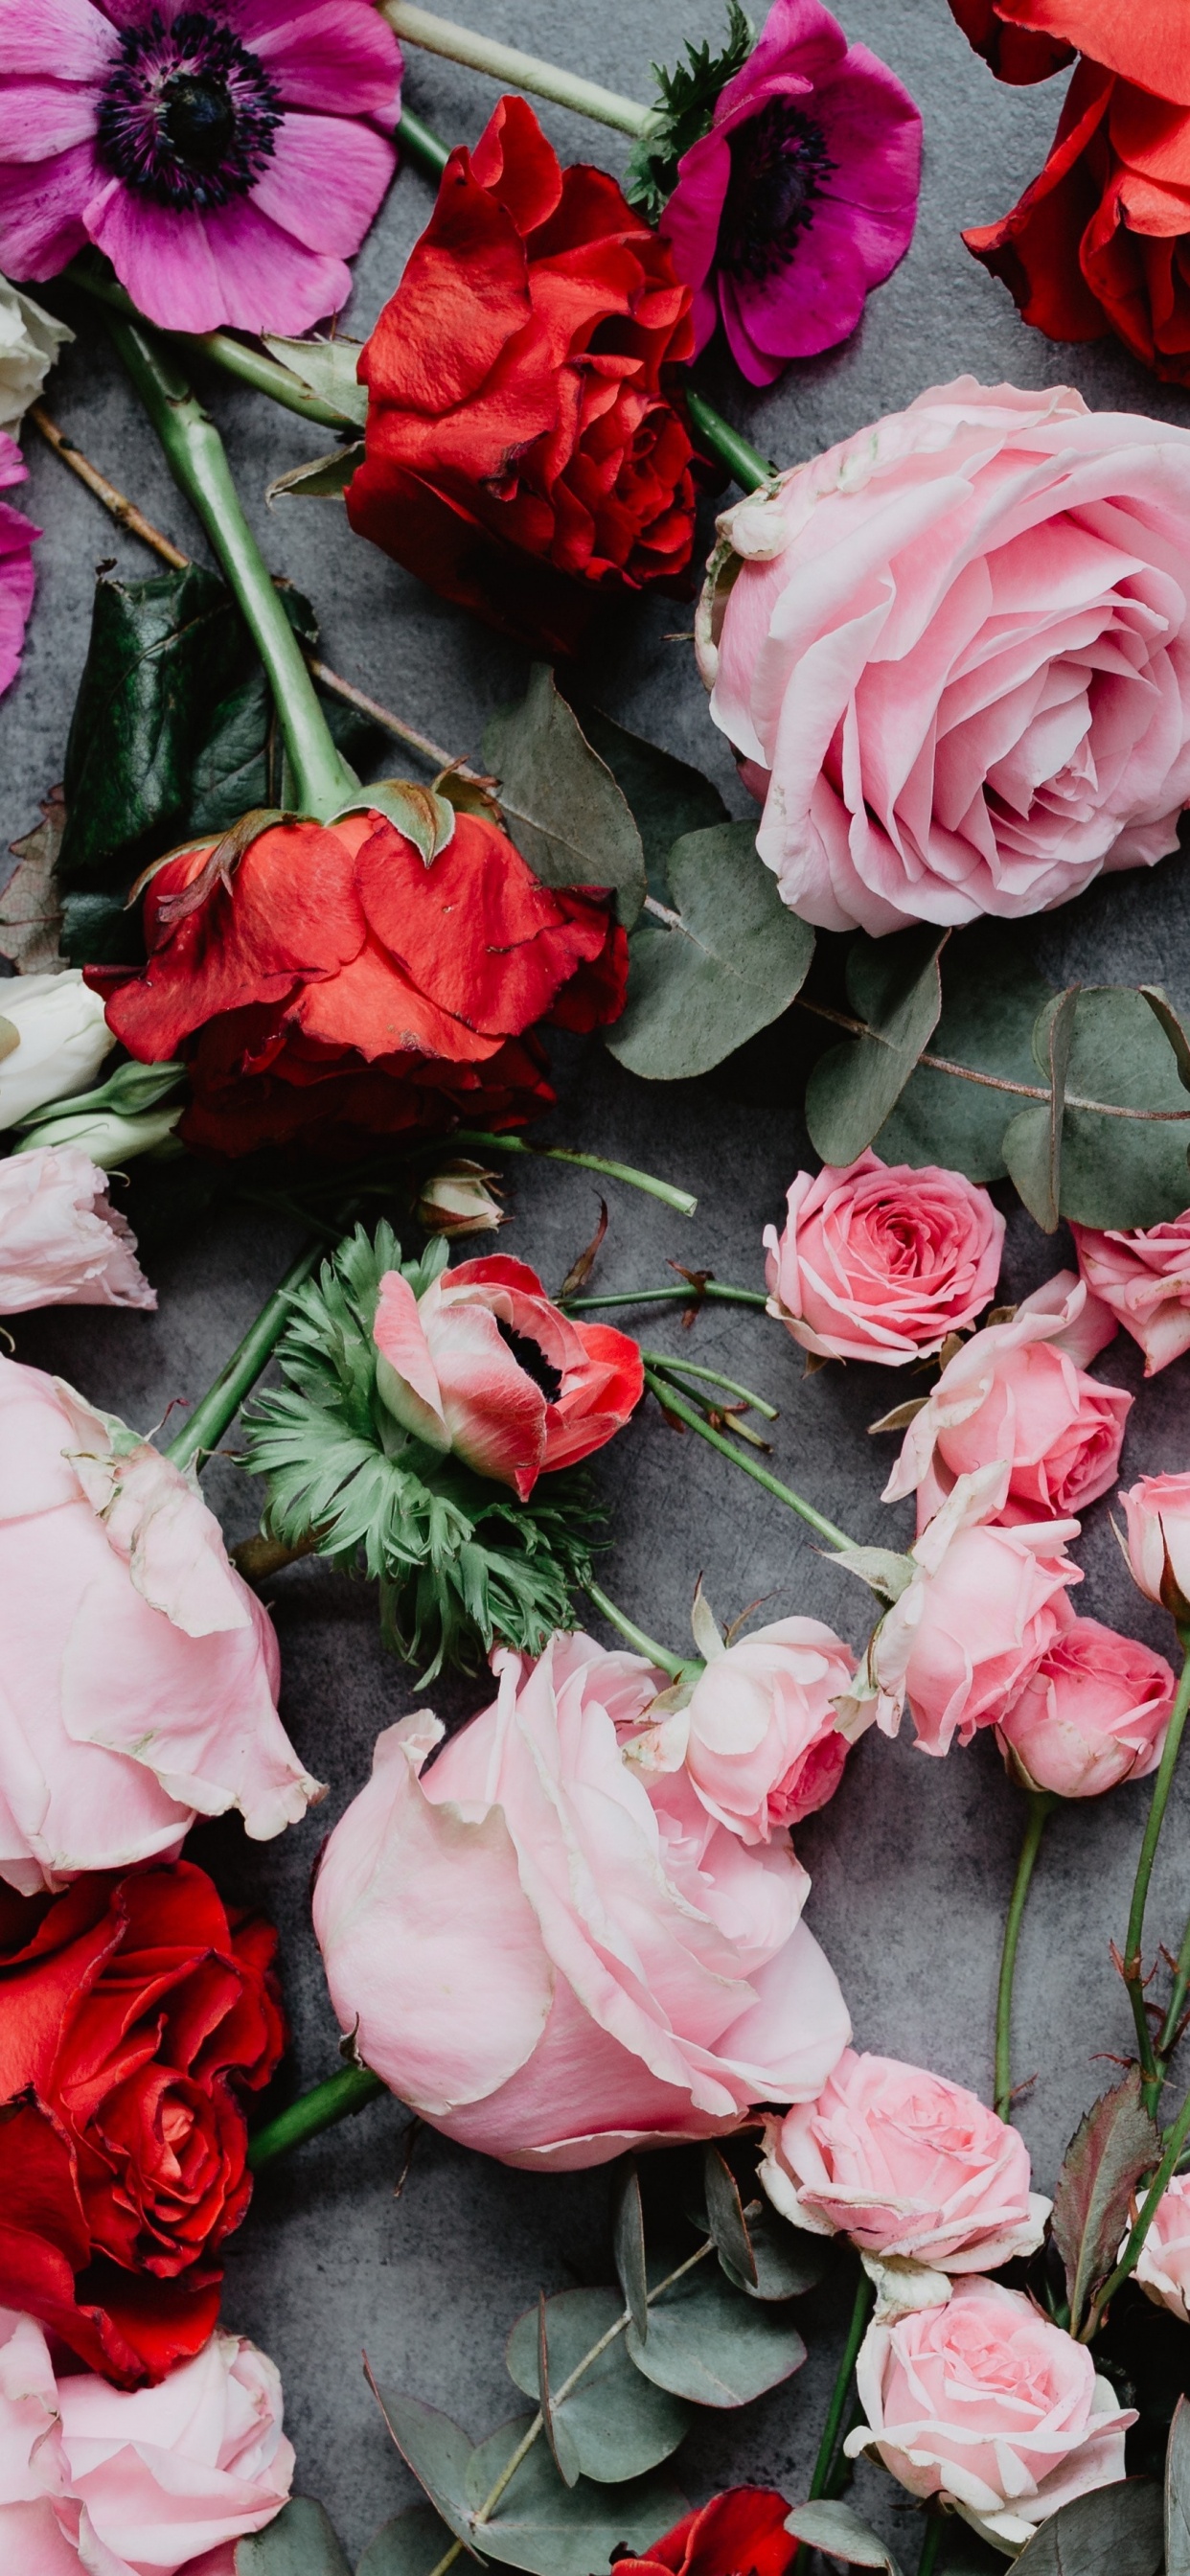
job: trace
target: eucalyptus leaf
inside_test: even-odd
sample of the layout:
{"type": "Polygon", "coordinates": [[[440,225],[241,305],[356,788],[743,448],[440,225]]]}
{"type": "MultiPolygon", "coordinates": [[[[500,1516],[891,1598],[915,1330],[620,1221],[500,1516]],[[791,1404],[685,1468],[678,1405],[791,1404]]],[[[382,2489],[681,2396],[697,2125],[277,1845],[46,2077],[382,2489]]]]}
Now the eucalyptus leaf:
{"type": "Polygon", "coordinates": [[[451,2533],[430,2505],[417,2505],[386,2522],[366,2548],[357,2567],[356,2576],[430,2576],[451,2545],[451,2533]]]}
{"type": "Polygon", "coordinates": [[[708,2226],[721,2260],[754,2288],[758,2274],[739,2191],[729,2165],[716,2147],[709,2145],[704,2149],[703,2176],[708,2226]]]}
{"type": "Polygon", "coordinates": [[[612,772],[628,804],[641,837],[649,891],[663,902],[670,901],[666,862],[675,841],[697,830],[708,829],[730,819],[724,800],[712,782],[700,771],[671,753],[629,731],[602,712],[575,699],[575,710],[589,744],[612,772]]]}
{"type": "Polygon", "coordinates": [[[940,958],[948,933],[931,925],[920,925],[877,941],[858,934],[848,953],[846,981],[849,1002],[868,1032],[830,1049],[815,1064],[807,1085],[805,1115],[812,1142],[826,1163],[846,1167],[872,1143],[892,1111],[938,1023],[942,1005],[940,958]]]}
{"type": "Polygon", "coordinates": [[[1190,2403],[1183,2394],[1178,2400],[1170,2427],[1165,2474],[1165,2542],[1166,2576],[1190,2576],[1190,2403]]]}
{"type": "MultiPolygon", "coordinates": [[[[544,2441],[539,2438],[513,2476],[490,2520],[473,2524],[474,2538],[485,2556],[529,2572],[527,2576],[592,2576],[592,2571],[607,2566],[613,2550],[626,2546],[632,2555],[640,2554],[688,2511],[687,2500],[669,2477],[658,2471],[612,2488],[583,2479],[568,2489],[557,2474],[544,2441]]],[[[473,2455],[469,2490],[478,2508],[492,2488],[531,2418],[519,2418],[492,2435],[473,2455]]]]}
{"type": "Polygon", "coordinates": [[[884,2571],[884,2576],[901,2576],[897,2562],[886,2545],[847,2504],[839,2501],[817,2501],[795,2508],[787,2518],[785,2528],[802,2542],[845,2564],[884,2571]]]}
{"type": "Polygon", "coordinates": [[[1120,2083],[1099,2097],[1081,2121],[1067,2149],[1055,2189],[1052,2226],[1054,2239],[1065,2266],[1072,2333],[1077,2331],[1096,2294],[1113,2269],[1127,2225],[1130,2202],[1137,2183],[1161,2158],[1161,2134],[1141,2099],[1141,2070],[1133,2065],[1120,2083]]]}
{"type": "Polygon", "coordinates": [[[1021,1105],[1012,1092],[994,1087],[1000,1083],[1036,1084],[1038,1077],[1032,1050],[1032,1030],[1053,989],[1033,969],[1028,941],[992,921],[952,934],[942,961],[943,1010],[929,1044],[929,1052],[988,1078],[974,1082],[918,1064],[876,1140],[881,1157],[890,1163],[938,1164],[959,1170],[981,1185],[1005,1177],[1003,1139],[1006,1127],[1021,1105]]]}
{"type": "Polygon", "coordinates": [[[1132,2479],[1103,2486],[1074,2499],[1044,2522],[1013,2563],[1020,2576],[1158,2576],[1163,2564],[1162,2495],[1156,2483],[1132,2479]]]}
{"type": "Polygon", "coordinates": [[[749,822],[730,822],[684,835],[671,850],[667,867],[671,921],[642,923],[631,941],[629,986],[624,1012],[607,1032],[606,1043],[619,1062],[648,1080],[678,1080],[706,1073],[785,1011],[803,985],[813,954],[814,932],[781,903],[775,880],[756,853],[754,826],[749,822]]]}
{"type": "Polygon", "coordinates": [[[541,882],[547,885],[614,888],[620,919],[629,927],[639,914],[647,886],[641,835],[612,771],[590,746],[575,713],[559,692],[548,664],[534,664],[525,700],[499,712],[489,722],[484,735],[484,758],[499,781],[500,801],[516,845],[541,882]]]}
{"type": "Polygon", "coordinates": [[[1135,1108],[1181,1112],[1183,1116],[1160,1120],[1121,1118],[1081,1111],[1067,1103],[1064,1123],[1061,1214],[1089,1226],[1127,1228],[1150,1225],[1180,1214],[1190,1200],[1190,1103],[1178,1074],[1178,1059],[1166,1029],[1143,994],[1132,988],[1104,987],[1085,989],[1079,997],[1067,1076],[1068,1094],[1135,1108]]]}
{"type": "Polygon", "coordinates": [[[1033,1046],[1036,1064],[1049,1088],[1049,1101],[1022,1110],[1010,1122],[1002,1139],[1005,1166],[1027,1209],[1041,1228],[1050,1234],[1056,1230],[1062,1206],[1062,1179],[1065,1130],[1064,1105],[1079,999],[1077,986],[1050,998],[1039,1015],[1033,1046]]]}
{"type": "MultiPolygon", "coordinates": [[[[642,2381],[629,2358],[620,2334],[588,2369],[571,2395],[559,2401],[558,2390],[585,2356],[624,2313],[619,2296],[609,2289],[565,2291],[546,2302],[545,2313],[555,2428],[563,2443],[570,2442],[580,2473],[597,2482],[613,2483],[637,2477],[670,2455],[682,2439],[690,2420],[681,2400],[642,2381]]],[[[538,2312],[532,2309],[514,2324],[506,2348],[506,2364],[517,2388],[538,2400],[538,2312]]]]}
{"type": "Polygon", "coordinates": [[[648,2333],[647,2275],[643,2208],[638,2168],[631,2159],[625,2167],[617,2188],[613,2211],[613,2239],[616,2268],[625,2303],[637,2332],[644,2339],[648,2333]]]}
{"type": "Polygon", "coordinates": [[[739,2407],[790,2377],[806,2359],[806,2345],[781,2308],[746,2297],[716,2268],[706,2261],[685,2276],[651,2305],[648,2341],[642,2341],[630,2325],[624,2338],[635,2368],[656,2385],[697,2404],[719,2408],[739,2407]]]}
{"type": "Polygon", "coordinates": [[[402,2458],[451,2532],[470,2548],[473,2504],[482,2500],[492,2481],[473,2497],[472,2466],[475,2454],[466,2433],[448,2417],[407,2392],[376,2388],[376,2395],[387,2427],[402,2458]]]}
{"type": "Polygon", "coordinates": [[[235,2576],[351,2576],[348,2561],[322,2505],[306,2497],[292,2497],[272,2522],[259,2532],[239,2538],[234,2547],[235,2576]]]}
{"type": "Polygon", "coordinates": [[[780,2301],[803,2295],[821,2280],[834,2258],[834,2240],[793,2227],[774,2211],[765,2210],[761,2215],[747,2218],[747,2228],[755,2269],[754,2281],[739,2273],[720,2249],[719,2262],[728,2279],[748,2296],[765,2301],[780,2301]]]}

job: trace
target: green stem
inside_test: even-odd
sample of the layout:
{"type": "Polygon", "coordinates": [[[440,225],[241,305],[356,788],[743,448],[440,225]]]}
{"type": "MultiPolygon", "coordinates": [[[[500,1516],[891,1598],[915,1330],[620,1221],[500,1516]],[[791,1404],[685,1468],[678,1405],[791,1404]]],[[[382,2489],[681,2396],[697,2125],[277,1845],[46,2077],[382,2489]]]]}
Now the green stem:
{"type": "Polygon", "coordinates": [[[1176,1963],[1170,2002],[1157,2045],[1158,2062],[1163,2068],[1172,2050],[1179,2025],[1190,1989],[1190,1920],[1188,1922],[1176,1963]]]}
{"type": "Polygon", "coordinates": [[[707,1366],[667,1354],[642,1349],[642,1359],[646,1364],[663,1373],[715,1386],[740,1399],[767,1420],[774,1421],[779,1418],[778,1408],[740,1383],[707,1366]]]}
{"type": "Polygon", "coordinates": [[[434,180],[441,175],[449,158],[449,147],[419,118],[407,107],[403,107],[397,130],[397,140],[411,162],[434,180]]]}
{"type": "Polygon", "coordinates": [[[633,1649],[667,1672],[675,1682],[681,1680],[689,1669],[702,1669],[673,1656],[627,1616],[593,1580],[587,1580],[583,1587],[592,1603],[633,1649]]]}
{"type": "Polygon", "coordinates": [[[1032,1791],[1028,1792],[1028,1815],[1004,1930],[996,2010],[995,2043],[995,2110],[1000,2119],[1010,2119],[1013,2088],[1011,2066],[1011,2022],[1014,1976],[1020,1933],[1030,1886],[1048,1816],[1058,1800],[1052,1793],[1032,1791]]]}
{"type": "Polygon", "coordinates": [[[402,40],[499,80],[505,87],[530,92],[634,137],[644,136],[654,121],[651,112],[632,100],[520,50],[483,36],[404,0],[381,0],[381,12],[402,40]]]}
{"type": "Polygon", "coordinates": [[[473,1150],[531,1156],[537,1159],[551,1159],[621,1181],[661,1201],[685,1216],[693,1216],[699,1204],[695,1196],[633,1167],[581,1152],[530,1145],[517,1136],[459,1129],[451,1137],[452,1144],[473,1150]]]}
{"type": "Polygon", "coordinates": [[[1134,2269],[1165,2190],[1176,2169],[1190,2130],[1190,2099],[1189,2095],[1174,2125],[1167,2135],[1165,2152],[1115,2268],[1101,2292],[1078,2339],[1090,2343],[1112,2298],[1134,2269]]]}
{"type": "Polygon", "coordinates": [[[809,2490],[809,2501],[815,2501],[827,2495],[835,2465],[835,2454],[856,2362],[875,2299],[875,2287],[861,2266],[848,2332],[836,2375],[809,2490]]]}
{"type": "Polygon", "coordinates": [[[795,1512],[836,1549],[852,1549],[855,1543],[842,1530],[821,1515],[798,1494],[741,1451],[727,1438],[718,1432],[666,1382],[646,1366],[645,1380],[665,1408],[754,1479],[768,1492],[795,1512]]]}
{"type": "Polygon", "coordinates": [[[761,488],[773,480],[779,469],[737,431],[697,389],[687,386],[685,397],[689,416],[702,441],[710,447],[745,491],[761,488]]]}
{"type": "Polygon", "coordinates": [[[765,1292],[745,1289],[708,1279],[703,1282],[567,1298],[564,1302],[568,1312],[594,1311],[603,1308],[676,1303],[691,1306],[705,1301],[718,1301],[767,1310],[768,1300],[765,1292]]]}
{"type": "Polygon", "coordinates": [[[942,2538],[943,2524],[941,2516],[935,2514],[929,2522],[918,2563],[917,2576],[932,2576],[942,2538]]]}
{"type": "Polygon", "coordinates": [[[1190,1636],[1179,1626],[1184,1662],[1161,1760],[1156,1776],[1136,1873],[1127,1931],[1122,1969],[1132,2009],[1141,2065],[1145,2075],[1144,2095],[1150,2110],[1155,2110],[1160,2091],[1160,2073],[1145,2008],[1142,1952],[1146,1905],[1156,1853],[1172,1785],[1190,1701],[1190,1636]]]}
{"type": "Polygon", "coordinates": [[[161,343],[141,326],[115,319],[109,326],[113,340],[157,432],[176,482],[199,516],[251,632],[273,690],[301,811],[327,821],[358,791],[358,780],[335,746],[303,654],[239,501],[221,438],[161,343]]]}
{"type": "MultiPolygon", "coordinates": [[[[359,438],[361,425],[314,393],[287,367],[226,331],[197,334],[167,333],[169,340],[208,359],[226,372],[312,423],[338,432],[345,438],[359,438]]],[[[129,320],[140,321],[137,306],[114,277],[105,277],[92,271],[83,255],[64,272],[64,280],[129,320]]]]}
{"type": "Polygon", "coordinates": [[[298,2099],[286,2109],[256,2130],[249,2142],[247,2161],[251,2171],[259,2171],[279,2156],[342,2119],[355,2114],[388,2088],[367,2067],[347,2067],[298,2099]]]}
{"type": "Polygon", "coordinates": [[[248,1330],[207,1393],[195,1407],[184,1428],[166,1448],[163,1454],[178,1467],[199,1464],[218,1444],[265,1365],[291,1317],[293,1293],[308,1278],[321,1257],[322,1245],[316,1242],[295,1261],[248,1330]]]}

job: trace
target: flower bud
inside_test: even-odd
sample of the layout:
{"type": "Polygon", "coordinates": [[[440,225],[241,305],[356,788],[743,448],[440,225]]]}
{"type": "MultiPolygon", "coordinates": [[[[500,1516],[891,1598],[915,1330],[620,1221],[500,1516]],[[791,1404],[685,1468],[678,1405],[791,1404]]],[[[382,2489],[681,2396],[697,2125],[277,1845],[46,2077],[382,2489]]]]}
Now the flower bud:
{"type": "Polygon", "coordinates": [[[73,331],[0,276],[0,429],[15,437],[28,407],[37,400],[62,345],[74,341],[73,331]]]}
{"type": "Polygon", "coordinates": [[[56,1101],[91,1084],[116,1039],[107,1025],[103,1000],[89,991],[79,970],[6,979],[0,987],[0,1131],[31,1117],[44,1103],[56,1101]]]}
{"type": "Polygon", "coordinates": [[[1135,1486],[1119,1495],[1128,1520],[1125,1553],[1135,1583],[1146,1597],[1164,1607],[1180,1626],[1190,1622],[1190,1473],[1142,1477],[1135,1486]]]}
{"type": "Polygon", "coordinates": [[[508,1221],[488,1185],[497,1177],[472,1161],[462,1159],[450,1162],[423,1183],[414,1214],[427,1233],[440,1235],[449,1240],[496,1229],[508,1221]]]}
{"type": "Polygon", "coordinates": [[[126,1116],[112,1110],[76,1110],[47,1120],[22,1137],[14,1149],[18,1155],[50,1147],[77,1146],[105,1171],[121,1170],[128,1161],[144,1154],[182,1154],[185,1149],[173,1134],[184,1112],[185,1102],[126,1116]]]}

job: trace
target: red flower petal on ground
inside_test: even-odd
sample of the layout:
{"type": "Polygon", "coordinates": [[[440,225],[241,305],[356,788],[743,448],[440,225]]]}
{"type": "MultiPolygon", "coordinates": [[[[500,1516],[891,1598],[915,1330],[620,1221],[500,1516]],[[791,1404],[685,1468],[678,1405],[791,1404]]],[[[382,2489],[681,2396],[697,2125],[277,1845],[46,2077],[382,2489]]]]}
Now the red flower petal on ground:
{"type": "Polygon", "coordinates": [[[623,2556],[617,2562],[617,2576],[653,2576],[654,2570],[665,2570],[667,2576],[783,2576],[797,2556],[799,2545],[785,2527],[791,2506],[777,2491],[745,2486],[723,2491],[702,2508],[688,2515],[639,2557],[623,2556]]]}

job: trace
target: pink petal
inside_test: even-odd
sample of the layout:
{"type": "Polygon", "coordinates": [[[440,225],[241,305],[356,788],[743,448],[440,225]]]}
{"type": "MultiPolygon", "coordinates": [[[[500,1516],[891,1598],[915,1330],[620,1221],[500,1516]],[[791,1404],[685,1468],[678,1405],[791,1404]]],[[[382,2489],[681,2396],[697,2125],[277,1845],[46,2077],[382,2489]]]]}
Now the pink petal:
{"type": "Polygon", "coordinates": [[[167,328],[196,333],[214,328],[228,320],[207,241],[207,219],[196,210],[171,210],[127,189],[118,178],[107,180],[85,209],[86,228],[93,242],[110,258],[120,280],[146,318],[167,328]]]}
{"type": "Polygon", "coordinates": [[[0,269],[13,277],[36,282],[54,277],[87,243],[85,211],[100,176],[92,145],[88,142],[39,165],[16,164],[0,171],[0,269]]]}
{"type": "Polygon", "coordinates": [[[504,1343],[495,1316],[484,1307],[460,1303],[441,1310],[428,1324],[428,1340],[442,1392],[443,1408],[455,1451],[480,1473],[513,1487],[523,1499],[530,1493],[543,1459],[547,1400],[504,1343]]]}
{"type": "Polygon", "coordinates": [[[414,1292],[402,1272],[394,1271],[384,1275],[372,1331],[382,1370],[381,1394],[384,1402],[408,1431],[440,1448],[450,1447],[441,1393],[414,1292]]]}
{"type": "Polygon", "coordinates": [[[395,35],[369,0],[283,0],[238,0],[234,12],[241,40],[256,54],[278,84],[284,103],[342,116],[370,116],[390,131],[397,123],[403,59],[395,35]]]}
{"type": "Polygon", "coordinates": [[[101,79],[117,49],[118,39],[109,20],[115,11],[105,13],[83,0],[23,0],[0,0],[0,59],[5,75],[38,74],[95,82],[101,79]]]}
{"type": "Polygon", "coordinates": [[[93,91],[47,79],[0,80],[0,162],[40,163],[85,141],[95,133],[97,123],[93,91]]]}
{"type": "Polygon", "coordinates": [[[333,117],[290,114],[284,118],[274,137],[275,151],[252,193],[252,205],[308,249],[342,258],[357,251],[378,209],[396,168],[395,148],[367,125],[343,122],[333,117]]]}
{"type": "Polygon", "coordinates": [[[242,330],[298,335],[340,310],[351,292],[351,273],[342,261],[303,247],[257,208],[254,197],[242,199],[204,220],[207,240],[218,280],[224,320],[242,330]]]}

